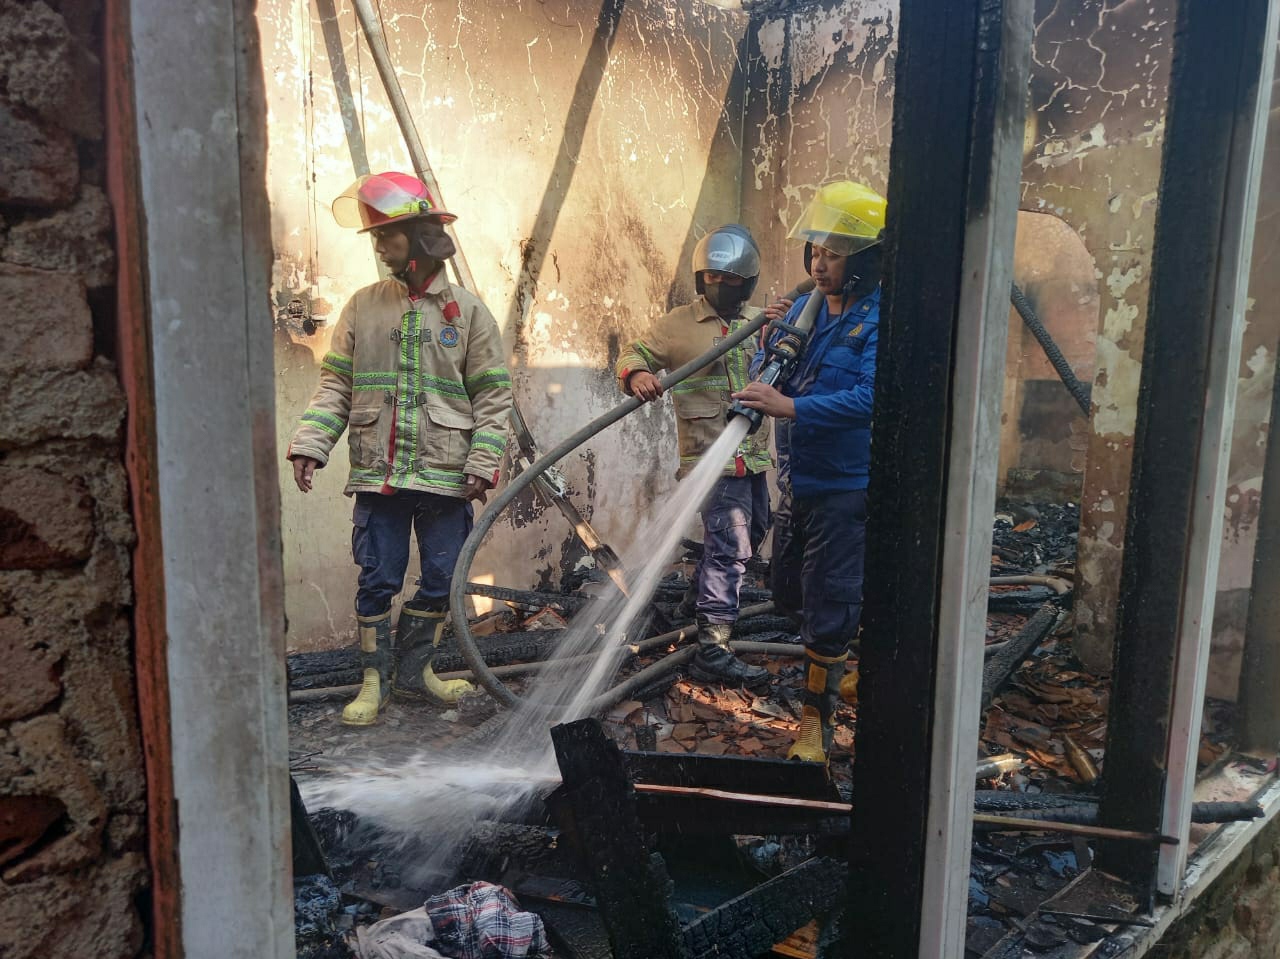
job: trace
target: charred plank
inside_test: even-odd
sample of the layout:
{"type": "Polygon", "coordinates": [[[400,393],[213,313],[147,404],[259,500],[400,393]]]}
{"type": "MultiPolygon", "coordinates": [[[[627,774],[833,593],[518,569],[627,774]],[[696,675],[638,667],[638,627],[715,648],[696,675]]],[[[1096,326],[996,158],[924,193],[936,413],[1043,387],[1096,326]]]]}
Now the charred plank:
{"type": "Polygon", "coordinates": [[[621,754],[597,720],[587,719],[552,727],[551,734],[563,783],[553,802],[564,835],[585,868],[587,883],[596,898],[616,959],[686,959],[679,920],[671,906],[672,883],[662,857],[652,851],[639,817],[635,797],[621,754]]]}
{"type": "Polygon", "coordinates": [[[822,765],[796,762],[783,759],[689,754],[682,755],[651,752],[625,751],[622,755],[626,770],[632,781],[666,785],[720,789],[732,791],[794,796],[814,799],[839,801],[840,797],[822,765]]]}
{"type": "Polygon", "coordinates": [[[995,696],[1021,664],[1050,633],[1058,619],[1059,613],[1056,607],[1046,604],[1037,611],[1016,636],[987,660],[984,666],[981,706],[985,711],[995,696]]]}
{"type": "Polygon", "coordinates": [[[844,897],[847,866],[842,860],[816,857],[738,897],[691,923],[683,930],[687,954],[695,959],[714,957],[718,959],[749,959],[767,952],[772,946],[814,918],[825,916],[844,897]]]}

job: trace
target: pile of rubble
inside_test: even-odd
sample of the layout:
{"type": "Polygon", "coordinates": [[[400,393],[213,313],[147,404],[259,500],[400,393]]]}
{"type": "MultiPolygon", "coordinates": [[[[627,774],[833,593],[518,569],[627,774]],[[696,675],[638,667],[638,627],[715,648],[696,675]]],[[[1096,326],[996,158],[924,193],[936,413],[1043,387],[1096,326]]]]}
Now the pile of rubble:
{"type": "MultiPolygon", "coordinates": [[[[981,749],[974,768],[979,787],[979,809],[1052,817],[1053,812],[1033,809],[1038,798],[1065,803],[1084,822],[1104,763],[1108,684],[1085,671],[1070,651],[1069,620],[1078,510],[1073,504],[1002,508],[994,524],[981,749]]],[[[799,727],[802,649],[788,619],[751,605],[769,601],[764,568],[753,563],[754,580],[743,594],[744,615],[735,637],[778,644],[773,655],[745,654],[774,677],[766,690],[708,688],[674,671],[611,709],[601,722],[610,739],[630,755],[768,763],[783,758],[799,727]],[[788,646],[796,655],[776,655],[788,646]]],[[[1092,853],[1085,837],[1003,832],[984,828],[975,831],[967,953],[974,956],[1018,955],[1016,949],[1099,942],[1132,925],[1132,910],[1098,911],[1099,891],[1077,891],[1092,853]]],[[[448,749],[482,734],[489,711],[433,710],[392,700],[375,737],[337,724],[341,701],[359,677],[354,648],[290,657],[291,730],[295,769],[301,776],[370,755],[389,761],[426,749],[448,749]]],[[[608,955],[606,930],[547,809],[522,825],[487,823],[464,851],[448,883],[481,880],[503,885],[546,920],[553,950],[567,956],[608,955]]],[[[334,865],[334,884],[316,883],[307,902],[338,903],[325,926],[300,906],[299,930],[319,930],[311,957],[341,955],[343,936],[383,914],[421,908],[431,889],[415,888],[396,869],[399,850],[363,840],[353,850],[351,814],[319,809],[313,816],[334,865]]],[[[748,835],[698,840],[700,866],[686,862],[690,838],[659,846],[676,880],[672,909],[685,921],[779,873],[815,860],[812,835],[748,835]]],[[[552,655],[567,623],[590,595],[590,580],[568,582],[560,593],[482,587],[499,607],[473,625],[487,662],[504,670],[504,681],[520,692],[530,663],[552,655]]],[[[652,602],[650,635],[689,626],[679,609],[698,544],[688,544],[689,552],[661,584],[652,602]]],[[[826,801],[848,800],[856,707],[840,703],[826,801]]],[[[625,659],[619,681],[690,641],[692,629],[625,659]]],[[[1202,764],[1219,763],[1229,750],[1229,721],[1207,722],[1202,764]]],[[[466,673],[460,657],[446,653],[436,668],[450,678],[466,673]]],[[[651,797],[641,809],[671,811],[651,797]]],[[[817,818],[823,829],[842,828],[837,820],[817,818]]]]}

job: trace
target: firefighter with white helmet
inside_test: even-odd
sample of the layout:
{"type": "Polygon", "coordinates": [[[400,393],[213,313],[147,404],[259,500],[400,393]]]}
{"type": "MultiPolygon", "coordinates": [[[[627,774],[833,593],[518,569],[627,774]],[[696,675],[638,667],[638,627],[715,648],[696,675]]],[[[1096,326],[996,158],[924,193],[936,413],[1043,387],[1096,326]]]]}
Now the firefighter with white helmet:
{"type": "Polygon", "coordinates": [[[343,711],[342,722],[351,725],[371,725],[393,691],[449,704],[471,687],[464,680],[440,681],[431,667],[443,636],[452,568],[472,524],[472,503],[496,483],[512,402],[511,381],[498,325],[485,305],[469,291],[448,283],[443,265],[457,250],[443,226],[457,218],[439,207],[422,181],[409,174],[390,172],[361,177],[334,201],[332,210],[339,224],[373,234],[377,253],[392,275],[356,291],[344,308],[323,361],[319,385],[287,450],[298,489],[307,493],[343,432],[347,431],[351,465],[344,493],[354,497],[352,553],[360,571],[355,602],[363,668],[361,692],[343,711]],[[421,573],[415,593],[401,610],[393,651],[390,608],[408,570],[410,530],[416,535],[421,573]]]}
{"type": "MultiPolygon", "coordinates": [[[[683,611],[696,617],[699,645],[689,674],[700,681],[735,686],[767,684],[769,672],[738,660],[728,644],[739,609],[739,593],[748,561],[762,542],[769,525],[769,500],[766,475],[772,465],[767,428],[746,437],[726,464],[702,512],[705,545],[683,611]]],[[[711,349],[714,344],[758,316],[761,310],[747,305],[760,275],[760,253],[748,229],[733,223],[710,232],[699,241],[691,258],[698,298],[660,317],[645,336],[629,344],[622,352],[616,368],[620,389],[647,401],[657,400],[663,392],[657,373],[679,367],[711,349]]],[[[677,477],[683,477],[714,443],[724,429],[731,392],[746,385],[753,348],[746,342],[673,388],[680,461],[677,477]]]]}
{"type": "Polygon", "coordinates": [[[887,201],[867,185],[841,180],[821,187],[788,236],[804,242],[804,264],[815,283],[814,292],[798,298],[787,313],[786,322],[794,322],[810,295],[824,298],[798,368],[779,389],[755,381],[734,395],[743,405],[778,419],[785,426],[791,500],[789,513],[775,519],[772,567],[774,601],[799,618],[807,656],[801,727],[789,758],[826,763],[829,753],[837,695],[854,696],[857,673],[845,671],[850,642],[856,637],[861,612],[870,439],[879,319],[882,236],[887,201]]]}

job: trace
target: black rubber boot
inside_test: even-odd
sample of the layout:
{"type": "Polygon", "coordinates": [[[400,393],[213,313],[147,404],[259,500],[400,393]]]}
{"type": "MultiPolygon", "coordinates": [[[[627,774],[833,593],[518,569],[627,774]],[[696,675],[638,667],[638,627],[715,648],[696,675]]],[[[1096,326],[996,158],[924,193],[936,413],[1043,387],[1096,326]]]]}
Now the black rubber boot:
{"type": "Polygon", "coordinates": [[[770,678],[768,671],[761,667],[748,665],[740,660],[729,647],[729,638],[732,632],[733,624],[699,624],[698,649],[689,667],[689,676],[698,681],[731,687],[754,686],[767,684],[770,678]]]}
{"type": "Polygon", "coordinates": [[[462,679],[442,680],[434,674],[433,663],[443,643],[446,615],[444,611],[419,610],[407,606],[402,608],[398,624],[396,650],[397,667],[395,688],[397,693],[412,698],[422,699],[444,706],[453,706],[461,696],[474,690],[472,684],[462,679]]]}
{"type": "Polygon", "coordinates": [[[690,619],[694,619],[696,614],[696,607],[698,590],[696,580],[691,580],[678,606],[677,611],[680,616],[690,619]]]}

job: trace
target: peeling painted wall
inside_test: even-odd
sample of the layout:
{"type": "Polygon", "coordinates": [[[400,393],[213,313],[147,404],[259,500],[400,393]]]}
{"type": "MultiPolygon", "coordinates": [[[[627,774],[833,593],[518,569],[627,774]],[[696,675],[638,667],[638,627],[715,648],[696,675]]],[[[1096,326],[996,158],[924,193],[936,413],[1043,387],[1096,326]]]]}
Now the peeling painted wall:
{"type": "MultiPolygon", "coordinates": [[[[804,4],[800,10],[764,19],[753,29],[746,128],[748,153],[743,182],[743,218],[765,245],[764,286],[783,292],[804,276],[799,245],[785,241],[785,233],[820,183],[845,176],[885,191],[892,120],[897,3],[878,0],[858,2],[804,4]]],[[[1079,498],[1089,427],[1021,321],[1012,310],[999,474],[1002,492],[1026,498],[1079,498]]],[[[1099,300],[1092,253],[1058,210],[1032,199],[1020,217],[1015,253],[1015,277],[1078,375],[1089,381],[1093,376],[1099,300]]],[[[1055,154],[1060,148],[1052,137],[1037,138],[1037,123],[1029,128],[1028,179],[1043,182],[1051,166],[1034,164],[1040,146],[1055,154]]]]}
{"type": "MultiPolygon", "coordinates": [[[[1253,567],[1263,463],[1270,430],[1270,409],[1280,331],[1280,105],[1280,83],[1273,83],[1271,109],[1266,141],[1246,317],[1224,517],[1223,541],[1214,620],[1214,640],[1207,686],[1208,696],[1236,699],[1253,567]]],[[[1260,588],[1275,590],[1278,584],[1259,584],[1260,588]]]]}
{"type": "MultiPolygon", "coordinates": [[[[483,299],[498,318],[510,350],[518,400],[544,449],[619,401],[610,370],[621,342],[669,307],[693,296],[687,264],[697,236],[737,217],[742,146],[741,71],[735,68],[746,16],[724,13],[696,0],[559,0],[494,3],[457,0],[429,5],[383,0],[381,7],[393,59],[417,124],[483,299]]],[[[363,169],[409,168],[406,151],[349,5],[266,0],[259,6],[270,113],[269,185],[278,260],[274,285],[279,429],[282,450],[313,387],[338,309],[352,291],[377,277],[368,241],[334,226],[327,204],[363,169]],[[312,336],[300,325],[308,312],[325,321],[312,336]]],[[[350,631],[356,569],[350,560],[350,503],[339,494],[347,457],[341,449],[306,498],[288,484],[282,491],[290,645],[298,648],[343,642],[350,631]]],[[[676,464],[673,419],[665,406],[636,414],[563,463],[576,502],[620,551],[652,504],[673,488],[676,464]]],[[[554,585],[579,556],[562,517],[529,501],[498,524],[476,562],[473,578],[517,586],[554,585]]]]}
{"type": "Polygon", "coordinates": [[[1130,472],[1156,196],[1158,184],[1172,23],[1171,3],[1165,0],[1137,3],[1090,2],[1071,4],[1041,0],[1036,6],[1032,99],[1035,121],[1034,146],[1024,169],[1024,206],[1056,213],[1077,229],[1093,256],[1098,270],[1101,319],[1092,392],[1093,414],[1087,444],[1077,576],[1077,652],[1094,670],[1109,671],[1130,472]]]}
{"type": "Polygon", "coordinates": [[[784,237],[820,184],[844,177],[860,180],[883,193],[886,189],[893,106],[893,70],[897,46],[897,3],[892,0],[855,0],[802,5],[798,11],[755,21],[751,32],[746,119],[746,165],[742,182],[742,222],[750,227],[762,246],[762,285],[778,293],[789,289],[805,276],[799,247],[784,237]]]}
{"type": "MultiPolygon", "coordinates": [[[[1142,346],[1139,318],[1145,307],[1149,251],[1159,170],[1169,33],[1168,0],[1153,3],[1063,2],[1038,1],[1030,108],[1016,261],[1019,283],[1044,291],[1049,268],[1071,274],[1053,294],[1032,297],[1078,374],[1092,375],[1096,415],[1091,425],[1074,411],[1020,331],[1011,340],[1002,451],[1002,479],[1018,492],[1018,482],[1031,477],[1026,493],[1044,492],[1042,472],[1057,473],[1059,493],[1083,485],[1085,523],[1082,532],[1082,627],[1086,648],[1097,631],[1109,642],[1142,346]],[[1052,214],[1083,241],[1079,246],[1036,226],[1032,213],[1052,214]],[[1084,254],[1091,257],[1095,283],[1090,285],[1084,254]]],[[[896,35],[895,4],[869,2],[813,4],[761,24],[755,36],[747,120],[750,177],[744,178],[744,218],[758,232],[770,231],[766,276],[787,274],[786,289],[801,272],[798,251],[784,247],[780,236],[815,186],[835,176],[859,178],[882,190],[887,169],[896,35]]]]}
{"type": "MultiPolygon", "coordinates": [[[[757,303],[791,287],[803,274],[798,250],[784,235],[817,185],[843,175],[886,188],[898,9],[894,0],[820,0],[748,19],[693,0],[490,4],[453,0],[424,13],[407,2],[383,3],[384,20],[403,84],[481,290],[508,337],[519,400],[544,448],[611,405],[617,396],[606,372],[622,339],[691,293],[686,264],[695,238],[722,222],[741,219],[762,243],[763,268],[757,303]]],[[[1075,370],[1093,388],[1093,418],[1081,415],[1012,311],[1000,469],[1002,490],[1012,496],[1078,498],[1082,505],[1077,606],[1077,649],[1092,668],[1108,671],[1125,522],[1172,31],[1172,0],[1038,0],[1015,274],[1075,370]]],[[[334,226],[326,204],[360,170],[407,166],[400,137],[349,7],[270,0],[261,7],[271,109],[270,184],[278,261],[275,287],[281,443],[285,442],[313,387],[332,319],[349,293],[375,276],[367,242],[334,226]],[[315,336],[301,330],[307,314],[323,321],[315,336]]],[[[1246,344],[1225,539],[1217,633],[1227,661],[1238,653],[1276,336],[1274,271],[1259,265],[1246,344]]],[[[349,505],[338,492],[345,451],[308,499],[284,489],[291,643],[327,646],[347,636],[355,571],[348,554],[349,505]]],[[[564,464],[578,503],[616,546],[625,548],[641,516],[673,486],[673,428],[668,409],[651,409],[633,416],[564,464]]],[[[528,500],[496,527],[475,568],[476,578],[518,585],[553,585],[580,555],[560,517],[528,500]]],[[[1267,208],[1257,236],[1261,265],[1274,247],[1275,215],[1267,208]]],[[[1230,662],[1210,691],[1222,696],[1233,683],[1230,662]]]]}

